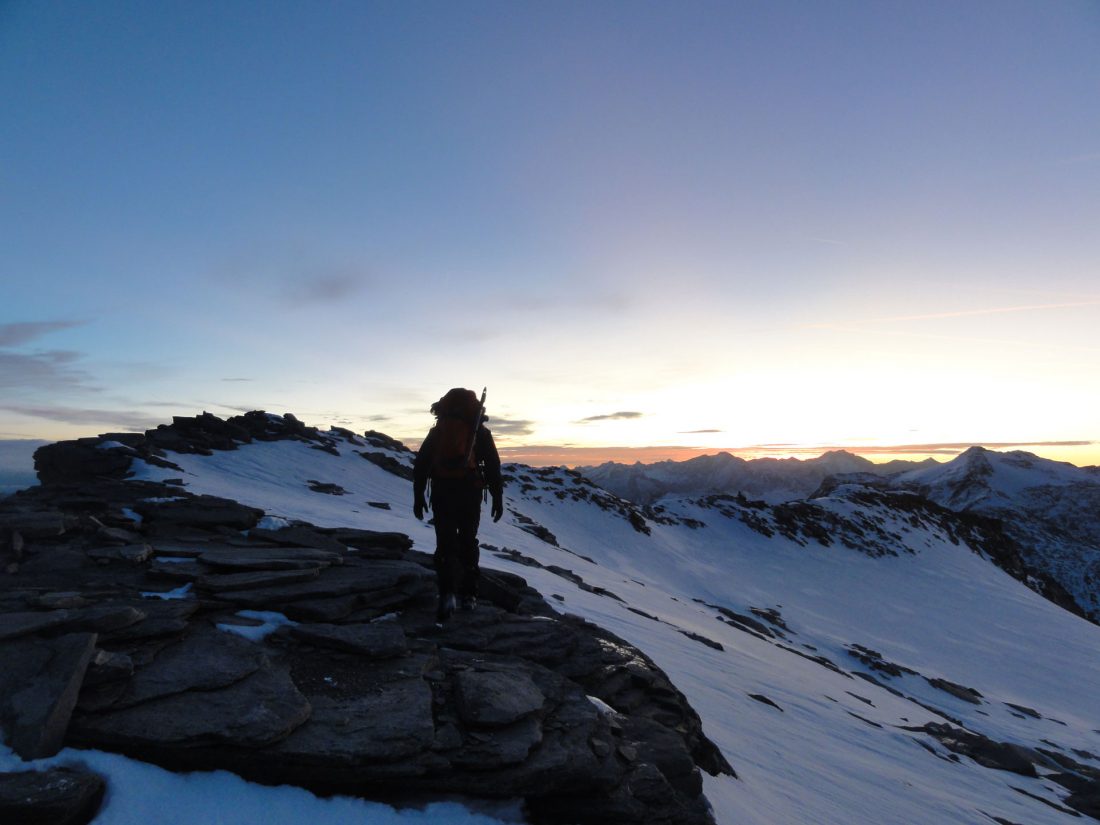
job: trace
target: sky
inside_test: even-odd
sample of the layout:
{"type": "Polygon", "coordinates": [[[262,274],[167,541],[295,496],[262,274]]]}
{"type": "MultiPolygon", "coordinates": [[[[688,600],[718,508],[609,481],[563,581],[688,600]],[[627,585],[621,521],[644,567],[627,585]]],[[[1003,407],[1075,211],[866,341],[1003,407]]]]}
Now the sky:
{"type": "Polygon", "coordinates": [[[509,457],[539,463],[590,464],[593,457],[647,460],[728,449],[744,455],[808,455],[839,446],[875,459],[945,457],[974,442],[1086,464],[1100,464],[1100,2],[1089,0],[706,2],[33,2],[0,0],[0,439],[56,439],[152,427],[176,415],[292,412],[308,424],[380,430],[415,444],[432,423],[428,406],[452,386],[488,387],[489,424],[509,457]]]}

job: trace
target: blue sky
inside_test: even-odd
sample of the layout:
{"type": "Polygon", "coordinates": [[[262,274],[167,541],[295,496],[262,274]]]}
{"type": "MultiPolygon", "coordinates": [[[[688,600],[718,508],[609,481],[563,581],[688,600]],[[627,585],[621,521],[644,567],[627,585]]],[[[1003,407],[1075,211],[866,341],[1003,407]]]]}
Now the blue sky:
{"type": "Polygon", "coordinates": [[[1100,5],[1089,0],[998,2],[456,3],[0,3],[0,277],[0,437],[55,438],[148,426],[205,409],[223,415],[255,407],[416,439],[430,423],[426,406],[452,385],[488,386],[498,433],[510,446],[747,448],[770,444],[878,449],[960,442],[1019,443],[1085,464],[1100,461],[1094,447],[1042,443],[1100,440],[1100,49],[1100,5]]]}

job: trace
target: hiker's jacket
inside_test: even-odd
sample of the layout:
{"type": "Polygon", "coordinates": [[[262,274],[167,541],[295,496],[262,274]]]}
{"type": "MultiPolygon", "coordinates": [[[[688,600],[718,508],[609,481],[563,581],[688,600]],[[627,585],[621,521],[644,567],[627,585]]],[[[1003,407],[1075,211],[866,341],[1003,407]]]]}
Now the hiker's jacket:
{"type": "MultiPolygon", "coordinates": [[[[479,474],[470,473],[469,483],[487,488],[495,500],[502,495],[503,485],[501,474],[501,461],[491,433],[483,424],[478,430],[475,442],[474,458],[476,463],[483,471],[479,474]]],[[[433,427],[427,435],[416,456],[414,464],[414,495],[418,498],[422,498],[428,481],[432,474],[435,458],[434,454],[436,429],[433,427]]],[[[446,481],[454,482],[454,478],[446,481]]]]}

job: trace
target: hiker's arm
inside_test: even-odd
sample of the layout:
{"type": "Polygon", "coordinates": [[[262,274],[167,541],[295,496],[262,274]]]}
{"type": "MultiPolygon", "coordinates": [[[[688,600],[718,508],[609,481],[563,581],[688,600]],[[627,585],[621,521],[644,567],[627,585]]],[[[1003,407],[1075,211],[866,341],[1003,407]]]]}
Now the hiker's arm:
{"type": "Polygon", "coordinates": [[[487,428],[483,427],[479,431],[477,439],[477,457],[479,462],[484,464],[486,485],[492,497],[492,502],[491,516],[493,521],[498,521],[503,514],[503,481],[501,473],[501,461],[491,433],[487,428]]]}
{"type": "Polygon", "coordinates": [[[427,435],[415,457],[413,470],[414,474],[414,516],[419,520],[427,506],[425,492],[432,464],[432,452],[434,448],[434,427],[427,435]]]}

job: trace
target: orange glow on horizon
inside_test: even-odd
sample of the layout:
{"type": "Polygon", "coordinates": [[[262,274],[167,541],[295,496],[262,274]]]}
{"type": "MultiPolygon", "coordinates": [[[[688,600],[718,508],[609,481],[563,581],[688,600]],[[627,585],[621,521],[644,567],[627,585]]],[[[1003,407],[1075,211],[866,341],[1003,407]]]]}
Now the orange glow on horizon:
{"type": "Polygon", "coordinates": [[[756,445],[748,447],[710,448],[683,446],[648,446],[644,447],[531,445],[527,446],[503,446],[499,448],[502,460],[534,466],[591,466],[609,462],[626,464],[689,460],[696,457],[725,452],[747,460],[764,458],[805,460],[815,458],[827,452],[842,450],[865,458],[875,463],[885,463],[893,460],[922,461],[930,458],[942,462],[949,461],[971,446],[978,445],[994,451],[1022,450],[1052,460],[1069,462],[1078,466],[1100,465],[1100,444],[1093,442],[1014,443],[994,442],[956,443],[882,446],[822,445],[756,445]]]}

